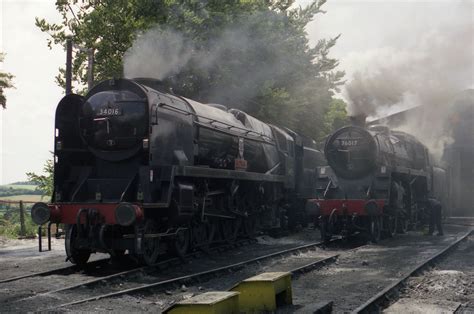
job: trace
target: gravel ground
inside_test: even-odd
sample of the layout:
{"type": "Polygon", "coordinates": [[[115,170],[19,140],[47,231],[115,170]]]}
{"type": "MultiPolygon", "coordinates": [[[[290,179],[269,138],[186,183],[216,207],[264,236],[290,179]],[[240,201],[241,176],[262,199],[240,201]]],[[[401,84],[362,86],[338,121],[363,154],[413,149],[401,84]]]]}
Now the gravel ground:
{"type": "MultiPolygon", "coordinates": [[[[0,242],[0,279],[4,279],[12,277],[56,268],[66,266],[64,248],[64,240],[52,238],[52,251],[38,252],[38,240],[36,239],[15,240],[2,238],[0,242]]],[[[47,241],[44,242],[47,248],[47,241]]]]}
{"type": "MultiPolygon", "coordinates": [[[[289,271],[295,268],[340,253],[348,248],[342,248],[334,247],[326,249],[317,249],[303,253],[250,265],[231,273],[207,280],[199,284],[183,285],[174,289],[152,293],[128,295],[117,298],[106,299],[79,305],[81,311],[96,311],[119,312],[126,308],[132,312],[161,312],[177,301],[189,298],[203,292],[217,290],[228,290],[240,281],[259,273],[270,271],[289,271]]],[[[266,236],[259,239],[259,244],[255,246],[242,248],[236,251],[232,251],[230,255],[216,256],[206,260],[201,259],[197,261],[201,266],[186,264],[187,271],[194,270],[211,265],[214,268],[266,254],[286,248],[313,242],[315,238],[319,238],[319,230],[305,230],[299,233],[284,238],[276,239],[266,236]],[[225,259],[228,262],[222,263],[225,259]]],[[[76,311],[80,309],[76,306],[66,308],[67,311],[76,311]]],[[[345,246],[352,247],[352,243],[345,246]]]]}
{"type": "MultiPolygon", "coordinates": [[[[58,239],[52,238],[52,251],[38,252],[38,244],[37,239],[19,240],[4,239],[0,248],[0,280],[45,271],[71,266],[71,263],[65,262],[64,239],[58,239]]],[[[57,274],[49,275],[46,277],[41,276],[26,278],[6,283],[0,284],[0,298],[1,312],[7,311],[10,305],[20,299],[30,297],[36,294],[55,289],[65,284],[70,285],[94,278],[98,275],[101,276],[115,272],[123,268],[116,265],[108,264],[101,268],[93,268],[86,271],[78,271],[73,268],[57,274]]],[[[108,255],[102,254],[96,254],[91,257],[91,261],[108,257],[108,255]]]]}
{"type": "MultiPolygon", "coordinates": [[[[461,305],[458,313],[474,313],[474,240],[471,236],[468,240],[460,244],[458,248],[430,270],[417,277],[410,279],[401,294],[399,303],[422,304],[431,304],[438,309],[442,308],[447,304],[461,305]]],[[[389,311],[397,306],[392,306],[389,311]]]]}
{"type": "MultiPolygon", "coordinates": [[[[186,263],[168,268],[164,271],[157,273],[138,274],[125,280],[119,279],[105,285],[94,287],[93,294],[115,291],[147,283],[159,281],[230,264],[293,247],[319,241],[319,231],[306,229],[298,233],[289,236],[276,239],[268,236],[260,236],[257,243],[223,252],[211,257],[203,256],[199,258],[191,259],[186,263]]],[[[91,295],[89,288],[77,289],[72,292],[50,295],[42,295],[27,299],[29,302],[17,302],[18,299],[36,295],[36,294],[83,282],[92,278],[90,273],[79,272],[67,275],[50,275],[46,278],[42,277],[30,278],[0,285],[0,304],[3,311],[15,312],[22,311],[31,311],[39,309],[44,309],[51,306],[68,302],[91,295]]],[[[49,253],[49,256],[39,254],[31,247],[6,250],[4,268],[25,269],[32,267],[33,263],[49,265],[58,259],[62,262],[55,267],[67,265],[64,261],[64,253],[62,248],[56,250],[56,245],[61,243],[55,243],[53,253],[49,253]],[[25,255],[24,259],[18,260],[18,254],[23,251],[28,253],[20,253],[25,255]],[[41,259],[41,263],[37,263],[37,259],[41,259]]],[[[135,310],[129,302],[125,301],[126,307],[117,307],[118,312],[129,308],[135,310]]],[[[4,277],[19,275],[20,269],[14,274],[10,273],[4,277]]],[[[87,304],[85,309],[83,306],[75,307],[74,310],[86,310],[87,304]]],[[[43,266],[41,270],[55,268],[43,266]]],[[[40,271],[39,267],[35,267],[35,271],[40,271]]],[[[130,297],[123,297],[124,301],[130,297]]]]}
{"type": "MultiPolygon", "coordinates": [[[[0,280],[23,275],[56,269],[73,265],[71,263],[65,262],[66,258],[64,247],[64,239],[57,239],[53,237],[51,243],[52,251],[38,252],[38,239],[12,239],[0,238],[0,280]]],[[[105,254],[92,254],[90,261],[106,258],[109,256],[105,254]]],[[[47,249],[47,240],[43,240],[43,248],[47,249]]]]}
{"type": "MultiPolygon", "coordinates": [[[[377,245],[370,245],[357,249],[338,248],[318,249],[314,251],[252,265],[229,274],[208,280],[200,284],[177,287],[164,292],[157,291],[152,294],[142,294],[126,295],[116,298],[95,301],[64,309],[65,311],[82,312],[87,311],[124,312],[160,312],[176,301],[189,298],[198,293],[213,290],[225,290],[242,280],[255,274],[267,271],[286,271],[313,261],[336,254],[341,254],[337,263],[303,275],[293,281],[293,301],[295,305],[282,311],[307,313],[314,308],[314,304],[325,301],[334,301],[334,309],[335,313],[349,311],[360,305],[421,261],[446,246],[458,236],[465,233],[469,227],[453,225],[446,225],[446,237],[428,237],[414,232],[384,241],[377,245]]],[[[152,280],[157,281],[200,270],[213,268],[281,250],[281,249],[309,243],[319,240],[319,232],[315,230],[303,230],[302,232],[278,239],[265,236],[259,238],[259,243],[224,252],[214,256],[190,260],[188,263],[169,269],[158,277],[145,275],[116,284],[114,289],[152,280]]],[[[68,302],[78,298],[83,292],[78,291],[75,295],[65,295],[47,298],[36,298],[14,305],[4,301],[10,294],[4,289],[12,289],[8,286],[0,284],[0,306],[3,312],[31,311],[37,309],[44,309],[50,305],[68,302]]],[[[31,268],[38,263],[38,256],[30,252],[27,258],[10,257],[11,253],[0,255],[5,263],[1,263],[2,275],[5,269],[31,268]]],[[[51,256],[41,255],[41,262],[48,265],[64,256],[63,247],[59,251],[54,250],[51,256]]],[[[61,281],[54,282],[57,288],[69,284],[70,278],[63,275],[61,281]]],[[[36,284],[31,281],[23,284],[25,290],[36,284]]]]}
{"type": "Polygon", "coordinates": [[[445,226],[445,236],[441,237],[431,236],[424,236],[419,233],[413,232],[383,241],[377,245],[369,245],[341,255],[337,264],[308,274],[293,282],[294,303],[306,305],[298,311],[304,313],[308,312],[315,301],[321,302],[334,301],[333,312],[338,313],[344,313],[355,309],[387,286],[391,284],[424,260],[450,244],[458,237],[466,233],[470,228],[463,226],[445,226]]]}
{"type": "Polygon", "coordinates": [[[450,217],[445,219],[445,223],[448,224],[454,224],[470,226],[474,226],[474,217],[450,217]]]}

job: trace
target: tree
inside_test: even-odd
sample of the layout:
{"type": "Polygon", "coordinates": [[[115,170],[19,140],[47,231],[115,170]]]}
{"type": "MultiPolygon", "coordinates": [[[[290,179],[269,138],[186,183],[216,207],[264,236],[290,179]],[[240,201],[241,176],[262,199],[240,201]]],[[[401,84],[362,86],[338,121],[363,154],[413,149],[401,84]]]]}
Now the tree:
{"type": "Polygon", "coordinates": [[[324,128],[321,133],[319,137],[320,140],[324,138],[329,134],[334,131],[340,128],[349,124],[350,122],[347,113],[347,109],[346,111],[347,105],[342,99],[338,99],[334,98],[330,103],[324,114],[324,128]]]}
{"type": "Polygon", "coordinates": [[[44,194],[42,195],[51,199],[53,193],[54,185],[53,187],[54,169],[54,164],[52,159],[46,161],[43,168],[44,173],[43,175],[39,175],[33,172],[28,172],[27,174],[28,180],[37,184],[38,185],[37,190],[39,190],[44,194]]]}
{"type": "MultiPolygon", "coordinates": [[[[51,34],[48,45],[57,44],[64,45],[68,33],[72,34],[74,42],[81,47],[95,49],[94,79],[98,81],[112,77],[123,77],[123,58],[136,41],[146,36],[147,32],[157,30],[161,32],[172,30],[183,38],[185,51],[179,58],[187,58],[184,66],[162,78],[179,94],[204,102],[220,103],[242,109],[264,121],[289,127],[308,136],[317,137],[324,125],[323,115],[332,98],[332,93],[342,82],[343,72],[335,71],[338,61],[327,55],[338,39],[320,40],[313,48],[309,45],[305,30],[306,26],[321,10],[325,0],[315,0],[303,8],[294,6],[296,0],[250,0],[242,1],[228,0],[188,1],[170,0],[166,1],[144,0],[103,0],[99,1],[57,0],[56,7],[62,15],[62,22],[58,24],[50,23],[44,19],[36,18],[36,24],[42,31],[51,34]]],[[[77,87],[84,86],[87,80],[87,51],[75,51],[73,65],[73,79],[77,87]]],[[[56,80],[60,85],[64,85],[64,71],[62,68],[56,80]]],[[[150,67],[154,58],[144,60],[150,67]]]]}
{"type": "MultiPolygon", "coordinates": [[[[4,94],[4,89],[10,88],[14,87],[11,80],[13,79],[13,75],[10,74],[5,72],[0,71],[0,106],[4,108],[5,110],[6,106],[6,97],[4,94]]],[[[0,63],[2,63],[4,59],[4,54],[0,52],[0,63]]]]}

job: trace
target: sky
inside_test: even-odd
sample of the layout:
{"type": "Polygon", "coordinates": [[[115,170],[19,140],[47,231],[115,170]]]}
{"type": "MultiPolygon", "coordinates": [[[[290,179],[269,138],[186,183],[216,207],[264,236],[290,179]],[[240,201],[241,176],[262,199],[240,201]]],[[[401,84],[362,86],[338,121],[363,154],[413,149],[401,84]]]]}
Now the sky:
{"type": "MultiPolygon", "coordinates": [[[[34,17],[43,17],[50,21],[58,21],[60,17],[56,11],[53,0],[0,0],[0,50],[6,53],[5,61],[0,68],[14,75],[15,89],[6,90],[7,102],[7,110],[0,110],[0,184],[4,184],[27,179],[25,173],[31,171],[40,173],[46,160],[51,157],[50,152],[53,148],[54,114],[55,107],[63,95],[63,91],[53,82],[59,67],[65,63],[65,51],[57,46],[50,50],[45,43],[48,35],[39,31],[34,24],[34,17]]],[[[368,66],[375,55],[396,49],[402,49],[415,46],[425,32],[457,22],[460,14],[472,19],[474,10],[474,0],[329,0],[324,7],[326,13],[318,16],[307,27],[308,37],[313,45],[321,38],[329,38],[342,34],[330,55],[340,60],[340,69],[346,71],[348,80],[354,72],[368,66]]],[[[474,54],[474,43],[466,43],[466,49],[472,49],[474,54]]],[[[299,4],[304,6],[309,0],[298,0],[299,4]]]]}
{"type": "Polygon", "coordinates": [[[1,69],[14,75],[14,84],[16,88],[6,90],[7,104],[7,110],[0,109],[0,184],[5,184],[26,179],[26,172],[31,171],[41,173],[45,161],[52,156],[49,152],[53,150],[54,112],[55,107],[62,96],[62,90],[54,82],[59,67],[65,63],[65,52],[59,46],[50,51],[46,44],[47,35],[38,30],[35,25],[35,17],[44,17],[50,20],[58,20],[59,17],[55,10],[54,1],[46,0],[0,0],[0,51],[6,52],[5,61],[1,69]]]}

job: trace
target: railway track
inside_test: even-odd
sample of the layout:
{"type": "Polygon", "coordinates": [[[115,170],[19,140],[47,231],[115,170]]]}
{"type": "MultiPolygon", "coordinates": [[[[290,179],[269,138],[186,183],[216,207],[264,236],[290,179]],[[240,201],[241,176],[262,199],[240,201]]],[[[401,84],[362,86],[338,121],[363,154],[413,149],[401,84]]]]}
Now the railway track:
{"type": "MultiPolygon", "coordinates": [[[[63,274],[65,275],[79,272],[80,271],[84,271],[88,272],[90,271],[108,264],[111,261],[110,258],[106,258],[89,262],[84,269],[82,269],[75,265],[71,265],[48,270],[43,271],[39,272],[35,272],[23,275],[0,279],[0,284],[12,282],[24,279],[36,277],[41,277],[50,275],[63,274]]],[[[211,251],[220,251],[228,249],[230,245],[230,247],[237,247],[247,243],[256,242],[252,239],[244,239],[246,240],[239,241],[234,244],[230,244],[222,245],[210,250],[211,251]]],[[[166,260],[158,262],[154,267],[162,268],[169,264],[175,263],[179,263],[183,259],[177,257],[173,257],[166,260]]],[[[189,258],[198,256],[203,253],[201,251],[197,251],[189,254],[184,258],[189,258]]],[[[143,266],[141,267],[134,267],[130,272],[140,271],[150,266],[143,266]]],[[[120,273],[123,274],[127,273],[129,271],[125,271],[120,273]]],[[[110,276],[106,276],[105,278],[110,276]]],[[[100,279],[96,279],[99,281],[100,279]]]]}
{"type": "MultiPolygon", "coordinates": [[[[62,300],[66,299],[70,300],[79,295],[81,298],[61,304],[57,304],[38,310],[41,311],[48,311],[77,305],[88,302],[109,298],[116,297],[127,294],[129,295],[141,292],[154,291],[163,291],[177,287],[183,284],[190,284],[200,282],[230,272],[236,271],[250,265],[259,263],[270,259],[281,258],[302,252],[313,250],[324,245],[324,242],[315,242],[308,244],[290,248],[238,262],[219,267],[207,269],[199,272],[193,272],[177,276],[169,276],[161,274],[151,278],[145,279],[142,273],[133,280],[124,280],[130,273],[120,274],[72,286],[66,287],[35,296],[47,297],[50,300],[62,300]],[[141,279],[143,283],[137,283],[141,279]]],[[[292,270],[295,275],[301,274],[337,260],[338,254],[334,254],[328,257],[316,260],[292,270]]],[[[338,243],[341,239],[337,238],[331,242],[338,243]]]]}
{"type": "Polygon", "coordinates": [[[71,278],[74,283],[65,287],[49,289],[42,286],[39,291],[29,290],[29,294],[25,296],[23,293],[18,296],[11,297],[6,301],[16,303],[42,296],[52,294],[56,292],[71,290],[81,287],[92,287],[100,283],[110,280],[119,279],[141,273],[162,271],[167,268],[181,264],[185,261],[195,258],[198,258],[203,255],[226,251],[249,244],[255,243],[256,239],[243,239],[230,244],[222,244],[210,249],[206,252],[201,251],[197,251],[187,254],[184,258],[175,257],[171,257],[157,263],[153,266],[137,266],[133,259],[126,256],[121,260],[121,264],[114,265],[113,267],[108,267],[111,259],[102,259],[88,263],[85,269],[81,269],[74,265],[62,267],[50,270],[8,278],[1,281],[0,285],[5,284],[7,288],[9,284],[17,281],[26,280],[37,277],[44,277],[42,281],[54,281],[52,276],[57,275],[68,276],[77,274],[81,274],[80,278],[71,278]]]}
{"type": "Polygon", "coordinates": [[[417,265],[402,278],[391,284],[386,287],[352,312],[356,314],[361,313],[379,313],[391,303],[397,299],[399,290],[404,286],[408,279],[422,272],[454,250],[460,243],[468,238],[474,231],[474,230],[471,230],[454,242],[440,251],[426,259],[417,265]]]}

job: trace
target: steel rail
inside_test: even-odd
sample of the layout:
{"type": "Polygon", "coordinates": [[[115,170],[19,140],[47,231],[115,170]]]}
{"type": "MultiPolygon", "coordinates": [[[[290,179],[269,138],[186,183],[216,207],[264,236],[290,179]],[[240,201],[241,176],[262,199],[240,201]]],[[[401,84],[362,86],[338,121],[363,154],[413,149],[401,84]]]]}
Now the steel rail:
{"type": "Polygon", "coordinates": [[[433,255],[427,259],[416,266],[404,276],[404,277],[389,285],[371,298],[352,312],[353,314],[358,313],[379,313],[383,309],[385,304],[390,300],[389,295],[394,294],[402,287],[409,278],[422,271],[428,266],[432,264],[439,259],[444,256],[452,250],[456,248],[460,243],[468,238],[472,234],[474,230],[470,230],[470,231],[463,235],[458,239],[437,253],[433,255]]]}
{"type": "MultiPolygon", "coordinates": [[[[131,288],[91,297],[54,306],[40,311],[48,311],[98,300],[119,296],[126,294],[130,294],[142,291],[159,288],[163,289],[171,285],[205,278],[207,276],[228,272],[236,269],[240,269],[247,265],[260,262],[264,260],[274,258],[279,256],[282,257],[296,252],[309,250],[327,244],[323,241],[320,241],[268,254],[251,259],[220,267],[196,273],[173,278],[160,281],[131,288]]],[[[337,255],[335,255],[303,266],[295,270],[295,273],[307,271],[316,267],[317,264],[322,265],[337,259],[337,255]]],[[[336,238],[330,241],[333,243],[341,240],[341,238],[336,238]]]]}
{"type": "MultiPolygon", "coordinates": [[[[3,279],[0,280],[0,284],[19,280],[27,278],[50,275],[63,272],[69,270],[74,271],[79,269],[80,268],[76,265],[68,265],[70,266],[66,266],[54,269],[29,274],[3,279]]],[[[94,261],[91,262],[87,264],[87,268],[91,267],[90,268],[99,266],[108,262],[111,259],[105,258],[107,259],[102,259],[94,261]]]]}

